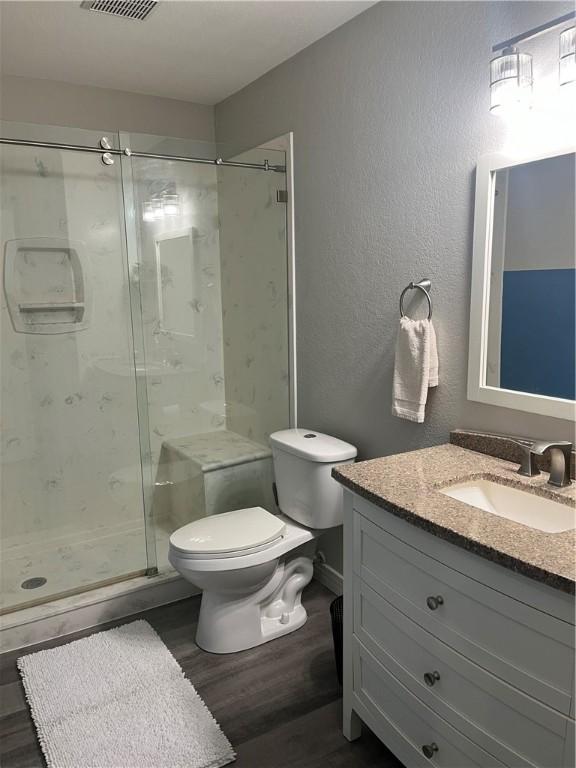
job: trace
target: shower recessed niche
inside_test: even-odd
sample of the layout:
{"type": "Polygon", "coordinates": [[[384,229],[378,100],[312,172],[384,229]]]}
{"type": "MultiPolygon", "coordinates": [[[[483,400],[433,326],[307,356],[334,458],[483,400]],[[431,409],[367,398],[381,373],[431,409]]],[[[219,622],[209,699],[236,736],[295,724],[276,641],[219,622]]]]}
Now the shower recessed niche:
{"type": "Polygon", "coordinates": [[[60,238],[25,238],[7,241],[5,245],[4,264],[4,284],[7,304],[14,331],[18,333],[41,334],[59,334],[79,331],[89,326],[90,296],[87,262],[83,243],[60,238]]]}

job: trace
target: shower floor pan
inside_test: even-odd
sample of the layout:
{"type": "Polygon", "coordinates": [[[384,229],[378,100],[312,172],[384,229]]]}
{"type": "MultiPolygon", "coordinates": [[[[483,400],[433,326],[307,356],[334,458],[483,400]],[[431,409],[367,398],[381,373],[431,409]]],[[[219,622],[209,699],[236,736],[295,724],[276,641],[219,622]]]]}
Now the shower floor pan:
{"type": "MultiPolygon", "coordinates": [[[[145,568],[145,545],[143,524],[136,523],[113,532],[85,532],[73,538],[40,544],[12,541],[11,546],[3,547],[1,552],[0,581],[2,588],[0,603],[0,613],[7,613],[73,593],[79,592],[142,573],[145,568]],[[37,587],[30,588],[25,584],[33,579],[46,580],[37,587]]],[[[155,531],[159,570],[165,570],[169,567],[167,558],[169,531],[158,527],[155,531]]]]}

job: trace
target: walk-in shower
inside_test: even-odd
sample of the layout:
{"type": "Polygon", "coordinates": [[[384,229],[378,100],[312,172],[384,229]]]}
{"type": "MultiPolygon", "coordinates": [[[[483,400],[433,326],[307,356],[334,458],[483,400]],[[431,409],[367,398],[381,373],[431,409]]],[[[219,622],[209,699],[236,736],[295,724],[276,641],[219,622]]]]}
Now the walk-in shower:
{"type": "Polygon", "coordinates": [[[218,162],[215,146],[171,138],[4,123],[0,134],[14,143],[0,143],[1,167],[0,232],[3,273],[1,320],[1,560],[2,610],[6,612],[137,575],[150,575],[167,570],[167,538],[176,527],[201,516],[255,504],[274,510],[268,434],[293,423],[291,310],[289,304],[291,270],[288,258],[285,153],[279,149],[257,148],[218,162]]]}

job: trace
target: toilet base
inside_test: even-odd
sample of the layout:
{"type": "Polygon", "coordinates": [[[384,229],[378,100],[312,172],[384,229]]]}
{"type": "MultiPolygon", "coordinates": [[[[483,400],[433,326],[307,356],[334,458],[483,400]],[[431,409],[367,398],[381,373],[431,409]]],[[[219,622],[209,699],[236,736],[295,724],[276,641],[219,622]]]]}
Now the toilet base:
{"type": "Polygon", "coordinates": [[[288,622],[282,623],[281,618],[272,618],[262,617],[261,621],[262,629],[262,643],[263,643],[294,631],[303,626],[307,620],[307,613],[305,608],[300,604],[290,613],[288,622]]]}
{"type": "Polygon", "coordinates": [[[278,564],[270,579],[256,591],[241,597],[236,594],[220,593],[204,590],[202,600],[196,638],[197,645],[205,651],[218,654],[233,653],[252,648],[299,629],[307,621],[307,613],[301,602],[302,589],[312,580],[313,566],[311,557],[299,556],[278,564]]]}

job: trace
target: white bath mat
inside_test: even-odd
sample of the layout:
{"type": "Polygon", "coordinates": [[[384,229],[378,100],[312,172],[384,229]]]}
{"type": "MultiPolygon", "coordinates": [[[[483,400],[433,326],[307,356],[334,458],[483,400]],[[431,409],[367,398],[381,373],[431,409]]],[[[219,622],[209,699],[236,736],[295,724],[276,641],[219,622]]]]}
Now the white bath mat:
{"type": "Polygon", "coordinates": [[[18,665],[41,745],[49,768],[219,768],[235,760],[235,754],[228,740],[168,649],[147,622],[139,620],[112,630],[101,632],[56,648],[37,652],[18,659],[18,665]]]}

